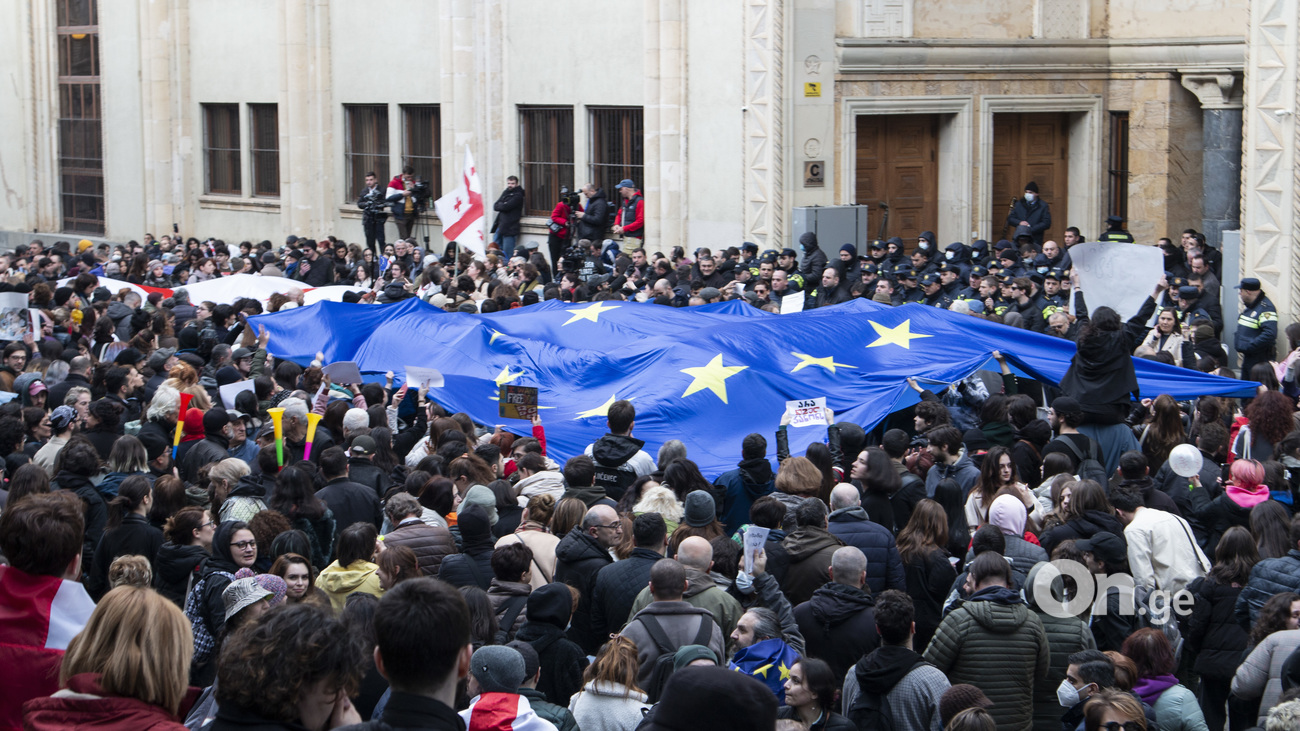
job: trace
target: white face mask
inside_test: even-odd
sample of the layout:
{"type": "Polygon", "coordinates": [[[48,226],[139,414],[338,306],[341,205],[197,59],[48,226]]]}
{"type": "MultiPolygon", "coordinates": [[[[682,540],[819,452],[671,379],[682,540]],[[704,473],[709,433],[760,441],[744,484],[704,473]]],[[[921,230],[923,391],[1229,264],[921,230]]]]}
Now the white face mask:
{"type": "Polygon", "coordinates": [[[956,255],[955,252],[950,251],[946,251],[945,254],[945,258],[948,260],[954,260],[956,255]]]}
{"type": "Polygon", "coordinates": [[[1037,194],[1030,192],[1026,192],[1024,196],[1027,202],[1032,202],[1037,198],[1037,194]]]}
{"type": "Polygon", "coordinates": [[[1080,699],[1079,690],[1074,687],[1067,679],[1063,679],[1057,690],[1058,701],[1061,706],[1068,709],[1073,707],[1079,703],[1080,699]]]}
{"type": "Polygon", "coordinates": [[[928,240],[922,239],[918,242],[918,250],[928,251],[930,247],[928,240]]]}

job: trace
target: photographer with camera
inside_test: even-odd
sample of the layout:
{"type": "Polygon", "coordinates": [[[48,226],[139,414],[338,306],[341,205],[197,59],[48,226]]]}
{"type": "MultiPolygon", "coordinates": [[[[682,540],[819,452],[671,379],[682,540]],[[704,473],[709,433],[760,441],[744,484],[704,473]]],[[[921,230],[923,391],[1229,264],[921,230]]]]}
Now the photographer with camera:
{"type": "Polygon", "coordinates": [[[560,259],[566,248],[572,231],[572,217],[579,204],[580,194],[569,191],[567,187],[561,187],[559,200],[550,216],[548,239],[548,248],[553,266],[558,272],[560,259]]]}
{"type": "Polygon", "coordinates": [[[388,217],[386,207],[387,203],[385,191],[379,184],[375,172],[367,172],[365,176],[365,187],[362,192],[357,203],[358,207],[363,211],[362,222],[367,246],[373,254],[377,255],[382,252],[385,246],[384,226],[388,217]]]}
{"type": "Polygon", "coordinates": [[[576,238],[596,242],[604,240],[609,220],[609,203],[603,191],[590,182],[582,187],[582,192],[587,198],[586,206],[577,220],[576,238]]]}
{"type": "Polygon", "coordinates": [[[386,193],[386,200],[391,206],[391,211],[398,229],[399,238],[410,238],[418,217],[425,209],[431,196],[428,183],[415,177],[415,168],[409,165],[403,167],[402,172],[390,181],[386,193]]]}
{"type": "Polygon", "coordinates": [[[516,176],[508,176],[507,186],[494,204],[494,209],[497,213],[491,231],[506,261],[513,256],[516,242],[520,232],[525,200],[525,192],[516,176]]]}

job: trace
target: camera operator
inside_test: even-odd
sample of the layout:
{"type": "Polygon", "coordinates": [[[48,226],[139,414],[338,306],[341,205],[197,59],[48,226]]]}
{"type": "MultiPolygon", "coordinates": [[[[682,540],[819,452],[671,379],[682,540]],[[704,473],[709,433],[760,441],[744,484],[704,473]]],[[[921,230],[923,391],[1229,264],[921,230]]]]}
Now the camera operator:
{"type": "Polygon", "coordinates": [[[572,217],[580,199],[579,194],[569,191],[567,187],[561,187],[559,200],[552,212],[548,226],[548,248],[552,263],[558,271],[560,259],[567,247],[572,229],[572,217]]]}
{"type": "Polygon", "coordinates": [[[586,206],[577,220],[576,238],[599,243],[604,239],[609,221],[609,203],[605,197],[604,192],[593,184],[589,183],[582,186],[582,191],[587,199],[586,206]]]}
{"type": "Polygon", "coordinates": [[[365,187],[362,192],[357,203],[358,207],[363,211],[362,222],[367,246],[376,256],[383,251],[385,244],[384,226],[388,217],[385,190],[379,186],[376,174],[372,171],[365,174],[365,187]]]}
{"type": "Polygon", "coordinates": [[[410,238],[418,217],[425,209],[430,196],[428,183],[415,177],[415,168],[409,165],[403,167],[402,172],[391,180],[386,191],[386,199],[391,205],[391,211],[398,229],[399,238],[410,238]]]}

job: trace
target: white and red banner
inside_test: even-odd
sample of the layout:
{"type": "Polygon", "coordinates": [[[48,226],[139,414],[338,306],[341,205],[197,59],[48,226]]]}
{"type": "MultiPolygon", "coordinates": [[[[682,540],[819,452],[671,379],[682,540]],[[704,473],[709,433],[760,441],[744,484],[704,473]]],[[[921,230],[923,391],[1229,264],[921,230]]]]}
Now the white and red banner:
{"type": "Polygon", "coordinates": [[[486,252],[486,218],[481,185],[471,152],[466,145],[463,171],[459,186],[434,203],[436,212],[443,226],[443,235],[449,241],[455,241],[462,247],[482,258],[486,252]]]}

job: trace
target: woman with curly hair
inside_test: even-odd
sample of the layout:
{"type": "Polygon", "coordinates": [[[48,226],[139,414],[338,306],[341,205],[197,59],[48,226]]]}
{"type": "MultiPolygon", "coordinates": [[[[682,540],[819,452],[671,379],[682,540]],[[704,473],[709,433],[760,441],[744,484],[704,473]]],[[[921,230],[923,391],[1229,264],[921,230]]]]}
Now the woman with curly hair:
{"type": "Polygon", "coordinates": [[[1275,448],[1294,427],[1294,404],[1290,398],[1277,391],[1268,391],[1254,398],[1245,409],[1245,422],[1241,424],[1230,450],[1230,457],[1253,459],[1260,461],[1274,459],[1275,448]]]}
{"type": "Polygon", "coordinates": [[[325,609],[302,603],[282,606],[264,615],[258,623],[246,626],[227,640],[219,658],[216,695],[219,709],[211,731],[232,731],[254,727],[264,729],[317,730],[362,722],[360,717],[348,699],[359,689],[364,659],[361,643],[337,641],[348,633],[342,622],[325,609]]]}

